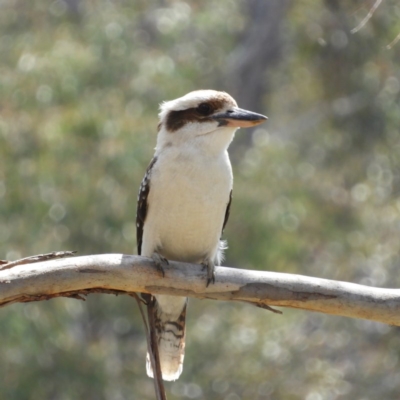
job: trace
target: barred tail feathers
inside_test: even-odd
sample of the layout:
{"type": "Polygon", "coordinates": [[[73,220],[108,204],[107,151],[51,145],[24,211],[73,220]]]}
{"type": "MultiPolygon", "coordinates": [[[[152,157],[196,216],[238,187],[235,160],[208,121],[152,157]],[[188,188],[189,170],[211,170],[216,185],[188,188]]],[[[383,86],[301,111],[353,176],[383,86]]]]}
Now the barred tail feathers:
{"type": "MultiPolygon", "coordinates": [[[[182,372],[183,368],[184,353],[185,347],[185,325],[187,298],[163,295],[156,295],[155,315],[154,316],[160,363],[163,380],[169,381],[178,379],[182,372]]],[[[147,354],[146,361],[146,369],[149,377],[153,377],[153,371],[150,361],[149,354],[147,354]]]]}

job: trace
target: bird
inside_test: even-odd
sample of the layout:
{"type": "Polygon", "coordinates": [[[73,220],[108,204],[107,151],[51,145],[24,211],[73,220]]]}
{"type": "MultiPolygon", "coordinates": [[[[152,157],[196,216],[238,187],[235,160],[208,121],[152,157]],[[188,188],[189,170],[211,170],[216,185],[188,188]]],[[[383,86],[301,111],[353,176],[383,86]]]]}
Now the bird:
{"type": "MultiPolygon", "coordinates": [[[[232,194],[233,177],[231,165],[227,150],[238,128],[253,127],[267,120],[266,116],[239,108],[235,100],[225,92],[210,90],[196,90],[174,100],[163,102],[160,106],[157,142],[154,155],[147,169],[139,189],[136,222],[138,254],[153,259],[157,267],[164,273],[168,268],[168,260],[201,264],[207,271],[206,286],[215,282],[215,265],[219,265],[223,260],[223,253],[226,248],[226,242],[220,239],[229,217],[232,194]]],[[[154,317],[162,379],[166,381],[176,380],[182,374],[185,345],[185,319],[188,299],[184,297],[155,294],[154,317]]],[[[147,354],[146,369],[149,377],[154,377],[149,354],[147,354]]]]}

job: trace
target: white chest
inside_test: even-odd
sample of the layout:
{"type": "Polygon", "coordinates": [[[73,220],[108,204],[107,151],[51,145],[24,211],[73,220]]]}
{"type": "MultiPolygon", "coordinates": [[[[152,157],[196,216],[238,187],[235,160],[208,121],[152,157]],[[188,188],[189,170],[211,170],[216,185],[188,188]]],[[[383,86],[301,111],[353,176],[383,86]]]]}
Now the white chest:
{"type": "Polygon", "coordinates": [[[155,249],[169,259],[191,262],[200,262],[206,257],[213,257],[217,251],[223,223],[232,185],[232,173],[228,155],[225,151],[220,157],[198,157],[171,153],[161,154],[155,165],[150,178],[150,190],[148,200],[148,210],[145,223],[143,241],[143,255],[150,255],[155,249]]]}

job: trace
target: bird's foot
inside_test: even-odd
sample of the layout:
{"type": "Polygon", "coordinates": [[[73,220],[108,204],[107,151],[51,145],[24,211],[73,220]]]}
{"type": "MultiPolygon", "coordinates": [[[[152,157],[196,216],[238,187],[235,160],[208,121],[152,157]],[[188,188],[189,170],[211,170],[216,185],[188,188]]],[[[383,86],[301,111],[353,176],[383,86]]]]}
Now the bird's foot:
{"type": "Polygon", "coordinates": [[[211,282],[214,283],[215,283],[215,265],[213,261],[207,260],[208,261],[204,261],[201,265],[203,266],[203,270],[206,269],[207,269],[207,280],[206,287],[208,287],[211,282]]]}
{"type": "Polygon", "coordinates": [[[164,257],[163,257],[157,252],[153,252],[152,257],[151,257],[153,260],[157,268],[161,273],[164,278],[165,275],[165,270],[164,270],[169,264],[168,260],[164,257]]]}

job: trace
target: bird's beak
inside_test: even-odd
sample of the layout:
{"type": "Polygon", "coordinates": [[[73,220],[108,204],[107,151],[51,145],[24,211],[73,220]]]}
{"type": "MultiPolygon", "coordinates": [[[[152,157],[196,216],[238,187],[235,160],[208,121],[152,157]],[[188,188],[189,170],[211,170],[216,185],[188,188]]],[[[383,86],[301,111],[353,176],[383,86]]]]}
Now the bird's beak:
{"type": "Polygon", "coordinates": [[[212,118],[219,122],[219,126],[236,127],[250,127],[258,125],[266,121],[269,118],[264,115],[249,111],[238,108],[236,107],[229,110],[219,113],[213,115],[212,118]]]}

